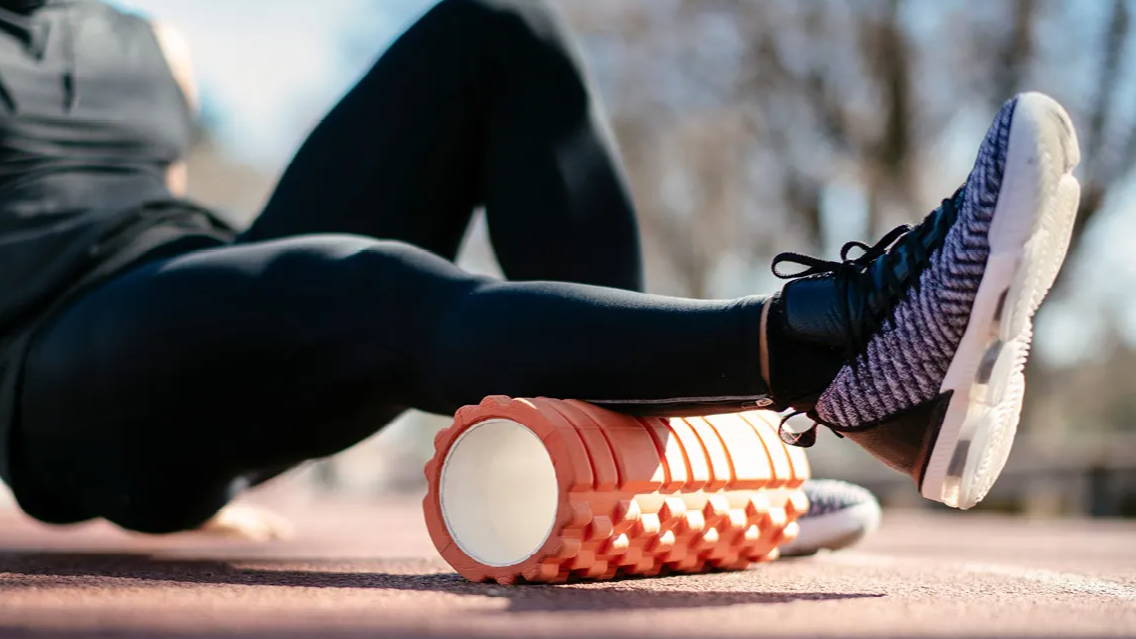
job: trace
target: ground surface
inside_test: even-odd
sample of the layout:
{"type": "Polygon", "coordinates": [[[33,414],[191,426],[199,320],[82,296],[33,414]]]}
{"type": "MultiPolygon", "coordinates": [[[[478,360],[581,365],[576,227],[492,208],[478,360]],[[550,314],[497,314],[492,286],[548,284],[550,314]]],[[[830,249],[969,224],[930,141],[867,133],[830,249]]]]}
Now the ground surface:
{"type": "Polygon", "coordinates": [[[742,572],[557,586],[504,587],[464,582],[432,552],[415,501],[337,503],[291,499],[275,505],[297,523],[297,536],[290,541],[261,544],[188,536],[158,539],[130,536],[100,524],[53,530],[29,522],[13,511],[0,511],[0,637],[262,637],[577,636],[581,637],[804,636],[1120,636],[1136,634],[1136,523],[1089,521],[1032,522],[986,516],[890,512],[881,531],[857,549],[799,560],[783,560],[742,572]]]}

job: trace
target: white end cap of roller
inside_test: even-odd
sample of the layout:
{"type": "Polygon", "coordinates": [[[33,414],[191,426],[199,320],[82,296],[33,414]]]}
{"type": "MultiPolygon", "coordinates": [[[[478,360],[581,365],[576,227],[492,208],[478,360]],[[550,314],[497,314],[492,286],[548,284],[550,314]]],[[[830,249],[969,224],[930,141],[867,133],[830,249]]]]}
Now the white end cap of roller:
{"type": "Polygon", "coordinates": [[[450,448],[442,466],[439,499],[444,522],[455,543],[471,558],[485,565],[497,567],[517,564],[532,556],[548,539],[555,521],[559,497],[555,468],[546,447],[530,429],[514,421],[503,419],[491,419],[472,426],[460,435],[450,448]]]}

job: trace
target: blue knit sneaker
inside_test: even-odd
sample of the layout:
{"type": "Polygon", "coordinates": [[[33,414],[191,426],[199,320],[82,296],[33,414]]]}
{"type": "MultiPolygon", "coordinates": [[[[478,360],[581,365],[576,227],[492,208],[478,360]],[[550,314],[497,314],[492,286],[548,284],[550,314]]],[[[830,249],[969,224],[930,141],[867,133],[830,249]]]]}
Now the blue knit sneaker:
{"type": "Polygon", "coordinates": [[[830,479],[809,479],[801,487],[808,498],[809,507],[805,514],[797,519],[799,532],[793,540],[779,547],[781,556],[808,556],[826,550],[834,551],[848,547],[858,542],[878,528],[881,520],[881,508],[874,495],[864,487],[845,481],[830,479]]]}
{"type": "MultiPolygon", "coordinates": [[[[977,161],[965,184],[917,227],[895,229],[872,248],[856,242],[846,246],[840,262],[827,262],[795,254],[780,254],[773,265],[792,261],[808,267],[774,299],[769,315],[770,373],[775,405],[796,407],[914,479],[925,497],[965,509],[983,499],[1006,462],[1020,415],[1024,386],[1023,370],[1032,334],[1032,317],[1056,277],[1067,248],[1079,199],[1079,185],[1071,173],[1080,157],[1070,117],[1054,100],[1038,93],[1018,95],[1001,108],[978,152],[977,161]],[[804,354],[832,368],[834,352],[841,351],[840,365],[818,393],[819,377],[778,382],[778,371],[790,369],[786,359],[806,339],[811,339],[804,354]],[[853,245],[865,253],[854,260],[846,255],[853,245]],[[787,336],[789,344],[776,353],[774,342],[787,336]]],[[[788,442],[808,445],[816,433],[784,434],[788,442]]]]}

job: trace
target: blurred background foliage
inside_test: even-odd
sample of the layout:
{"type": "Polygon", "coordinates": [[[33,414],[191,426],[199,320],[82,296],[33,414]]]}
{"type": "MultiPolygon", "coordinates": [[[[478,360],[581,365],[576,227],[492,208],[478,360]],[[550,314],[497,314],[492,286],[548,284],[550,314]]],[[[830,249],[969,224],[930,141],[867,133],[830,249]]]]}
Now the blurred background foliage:
{"type": "MultiPolygon", "coordinates": [[[[1000,103],[1020,90],[1044,90],[1067,106],[1081,134],[1083,202],[1070,261],[1039,321],[1021,435],[1005,476],[982,508],[1031,513],[1136,514],[1136,295],[1136,216],[1131,214],[1136,156],[1136,51],[1132,31],[1133,1],[1011,0],[993,3],[913,1],[561,0],[555,3],[576,36],[578,50],[609,121],[640,213],[651,292],[704,297],[725,297],[773,290],[779,283],[768,272],[769,260],[779,251],[792,250],[833,257],[845,240],[872,240],[899,223],[914,223],[963,182],[979,141],[1000,103]]],[[[246,223],[254,215],[302,134],[399,31],[430,4],[429,0],[333,1],[318,3],[319,19],[304,2],[241,3],[177,0],[122,0],[124,4],[179,23],[206,64],[199,66],[205,106],[191,164],[192,194],[246,223]],[[257,28],[229,35],[216,26],[244,18],[257,28]],[[234,99],[243,88],[256,89],[255,100],[234,99]]],[[[421,465],[444,418],[412,414],[350,452],[301,470],[292,480],[323,491],[419,490],[421,465]]],[[[812,452],[816,474],[860,480],[894,505],[920,503],[906,478],[887,470],[844,442],[828,435],[812,452]]],[[[461,263],[472,270],[496,272],[482,223],[471,230],[461,263]]]]}

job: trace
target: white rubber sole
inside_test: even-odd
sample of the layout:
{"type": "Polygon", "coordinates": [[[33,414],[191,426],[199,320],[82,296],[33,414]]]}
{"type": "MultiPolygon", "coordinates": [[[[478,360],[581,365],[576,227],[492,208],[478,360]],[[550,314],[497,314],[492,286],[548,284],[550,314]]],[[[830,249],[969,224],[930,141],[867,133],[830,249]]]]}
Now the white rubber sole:
{"type": "Polygon", "coordinates": [[[990,253],[965,332],[939,391],[953,393],[920,486],[922,496],[965,510],[983,499],[1001,472],[1008,458],[1020,416],[1025,384],[1023,374],[1032,336],[1032,317],[1054,281],[1067,251],[1081,189],[1071,172],[1079,161],[1079,150],[1071,119],[1059,104],[1044,94],[1028,93],[1020,97],[1013,113],[1003,182],[989,233],[990,253]]]}

